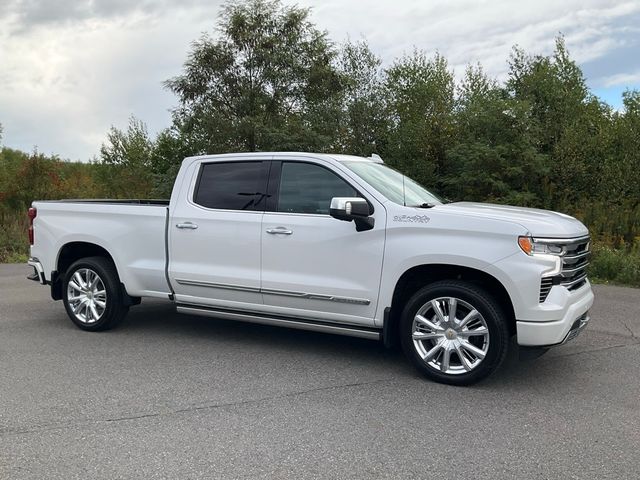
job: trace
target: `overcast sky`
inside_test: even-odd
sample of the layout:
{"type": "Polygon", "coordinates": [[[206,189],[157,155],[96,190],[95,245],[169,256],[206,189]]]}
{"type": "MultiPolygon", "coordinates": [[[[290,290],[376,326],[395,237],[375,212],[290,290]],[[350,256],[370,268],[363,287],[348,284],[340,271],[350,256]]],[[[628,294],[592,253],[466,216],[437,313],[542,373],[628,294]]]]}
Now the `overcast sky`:
{"type": "MultiPolygon", "coordinates": [[[[0,122],[4,130],[2,142],[5,146],[30,151],[35,147],[43,153],[85,161],[97,154],[110,126],[126,127],[129,116],[134,115],[147,123],[152,134],[170,124],[169,110],[177,102],[172,94],[163,89],[161,82],[179,73],[192,41],[205,31],[212,31],[221,2],[217,0],[0,0],[0,122]]],[[[404,52],[411,52],[414,46],[430,53],[438,51],[445,55],[458,76],[466,63],[480,62],[490,74],[504,79],[511,47],[516,43],[531,53],[551,53],[555,35],[562,31],[572,56],[582,67],[592,91],[618,109],[621,104],[621,93],[627,88],[640,88],[640,1],[584,0],[548,0],[526,1],[500,0],[405,0],[383,1],[345,0],[300,0],[299,4],[312,7],[312,17],[319,27],[327,30],[334,41],[365,37],[387,65],[404,52]]]]}

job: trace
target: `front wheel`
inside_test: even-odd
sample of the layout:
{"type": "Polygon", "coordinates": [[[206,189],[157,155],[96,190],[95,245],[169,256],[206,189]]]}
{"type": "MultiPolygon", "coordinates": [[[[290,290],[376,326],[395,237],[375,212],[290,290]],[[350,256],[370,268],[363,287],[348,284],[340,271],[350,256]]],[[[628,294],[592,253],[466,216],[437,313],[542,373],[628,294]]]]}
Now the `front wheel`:
{"type": "Polygon", "coordinates": [[[63,295],[63,300],[67,313],[76,326],[86,331],[97,331],[111,329],[128,313],[128,307],[124,305],[122,292],[118,275],[115,267],[111,261],[102,257],[89,257],[78,260],[71,265],[64,276],[63,295]]]}
{"type": "Polygon", "coordinates": [[[466,385],[474,383],[488,376],[499,367],[507,354],[509,335],[506,317],[499,305],[488,293],[473,284],[457,280],[436,282],[423,288],[414,294],[407,304],[402,315],[400,329],[402,346],[406,355],[419,371],[429,378],[438,382],[456,385],[466,385]]]}

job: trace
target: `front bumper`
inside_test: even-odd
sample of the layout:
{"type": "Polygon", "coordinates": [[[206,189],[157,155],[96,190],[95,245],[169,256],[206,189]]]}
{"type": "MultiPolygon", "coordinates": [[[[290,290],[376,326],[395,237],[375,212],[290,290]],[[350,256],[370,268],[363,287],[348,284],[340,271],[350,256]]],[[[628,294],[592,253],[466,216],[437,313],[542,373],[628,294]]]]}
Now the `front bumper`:
{"type": "Polygon", "coordinates": [[[574,302],[565,306],[564,313],[560,320],[546,321],[517,321],[516,323],[518,344],[522,346],[543,347],[563,344],[575,338],[587,325],[590,318],[588,312],[593,303],[594,296],[588,283],[579,294],[568,295],[568,300],[577,297],[574,302]]]}
{"type": "Polygon", "coordinates": [[[46,284],[46,281],[44,273],[44,269],[42,265],[37,258],[33,257],[28,260],[27,264],[34,268],[34,273],[26,277],[32,281],[37,281],[42,285],[46,284]]]}

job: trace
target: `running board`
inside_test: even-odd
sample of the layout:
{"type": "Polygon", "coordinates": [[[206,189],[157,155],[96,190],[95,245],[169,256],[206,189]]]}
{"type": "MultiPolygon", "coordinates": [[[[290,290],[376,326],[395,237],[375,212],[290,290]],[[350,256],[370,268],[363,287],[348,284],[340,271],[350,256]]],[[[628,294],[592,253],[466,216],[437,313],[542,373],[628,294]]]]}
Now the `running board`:
{"type": "Polygon", "coordinates": [[[204,306],[184,304],[176,304],[176,311],[180,313],[253,323],[326,333],[356,337],[374,340],[380,340],[380,330],[350,325],[349,326],[326,323],[328,322],[292,318],[281,316],[272,316],[249,312],[235,311],[204,306]]]}

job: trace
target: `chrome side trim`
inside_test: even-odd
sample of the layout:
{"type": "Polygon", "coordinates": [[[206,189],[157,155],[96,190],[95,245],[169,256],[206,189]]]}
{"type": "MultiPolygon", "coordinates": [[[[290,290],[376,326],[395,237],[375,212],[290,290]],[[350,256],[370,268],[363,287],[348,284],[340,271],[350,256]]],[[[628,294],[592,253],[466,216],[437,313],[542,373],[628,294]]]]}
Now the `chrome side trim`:
{"type": "Polygon", "coordinates": [[[320,294],[319,294],[273,289],[260,289],[261,293],[266,294],[301,298],[317,300],[323,300],[344,303],[366,305],[370,305],[370,300],[366,299],[320,294]]]}
{"type": "Polygon", "coordinates": [[[323,300],[336,302],[363,305],[368,305],[372,302],[368,299],[340,296],[293,291],[274,289],[268,289],[256,287],[251,287],[238,285],[217,283],[202,281],[196,281],[184,279],[176,279],[176,282],[182,285],[198,286],[205,287],[265,294],[300,298],[316,300],[323,300]]]}
{"type": "Polygon", "coordinates": [[[296,329],[342,335],[375,340],[380,340],[380,331],[352,326],[336,325],[312,321],[255,314],[247,312],[232,311],[200,306],[181,304],[177,304],[176,309],[177,313],[189,314],[238,321],[274,326],[284,327],[296,329]]]}
{"type": "Polygon", "coordinates": [[[201,281],[188,280],[184,279],[174,279],[178,284],[192,286],[196,286],[214,288],[229,290],[250,292],[255,293],[260,293],[260,288],[229,284],[224,284],[211,282],[201,281]]]}

